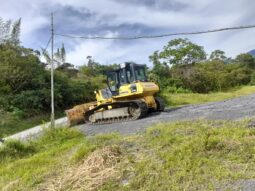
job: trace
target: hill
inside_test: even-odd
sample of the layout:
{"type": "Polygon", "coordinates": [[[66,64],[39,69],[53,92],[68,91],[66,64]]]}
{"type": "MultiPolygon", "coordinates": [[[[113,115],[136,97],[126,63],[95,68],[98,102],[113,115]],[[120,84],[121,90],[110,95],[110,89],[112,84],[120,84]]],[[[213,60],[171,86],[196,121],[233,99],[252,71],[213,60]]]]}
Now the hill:
{"type": "Polygon", "coordinates": [[[252,50],[248,52],[248,53],[252,55],[253,56],[255,56],[255,49],[252,50]]]}
{"type": "Polygon", "coordinates": [[[23,143],[12,141],[0,148],[0,187],[4,190],[110,190],[183,190],[187,189],[192,190],[234,190],[245,189],[249,183],[254,187],[255,167],[254,155],[255,137],[254,128],[248,128],[248,120],[232,122],[216,121],[205,121],[199,120],[155,125],[142,134],[125,137],[117,134],[99,135],[92,137],[86,137],[76,130],[69,128],[51,129],[45,132],[44,136],[33,142],[23,143]]]}

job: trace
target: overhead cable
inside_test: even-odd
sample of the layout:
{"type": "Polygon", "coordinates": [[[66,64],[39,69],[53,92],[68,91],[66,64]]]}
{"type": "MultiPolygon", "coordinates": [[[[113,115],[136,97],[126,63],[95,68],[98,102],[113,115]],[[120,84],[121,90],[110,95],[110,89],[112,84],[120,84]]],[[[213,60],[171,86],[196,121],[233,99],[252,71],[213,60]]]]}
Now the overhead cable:
{"type": "Polygon", "coordinates": [[[237,26],[233,27],[221,28],[209,30],[200,31],[186,32],[168,33],[164,34],[154,35],[150,35],[132,36],[115,36],[111,37],[99,36],[78,36],[66,34],[56,33],[54,35],[60,36],[68,38],[76,38],[93,40],[97,39],[106,40],[129,40],[146,39],[159,38],[172,36],[189,35],[193,35],[211,33],[220,32],[224,31],[237,30],[246,29],[255,28],[255,25],[247,25],[243,26],[237,26]]]}

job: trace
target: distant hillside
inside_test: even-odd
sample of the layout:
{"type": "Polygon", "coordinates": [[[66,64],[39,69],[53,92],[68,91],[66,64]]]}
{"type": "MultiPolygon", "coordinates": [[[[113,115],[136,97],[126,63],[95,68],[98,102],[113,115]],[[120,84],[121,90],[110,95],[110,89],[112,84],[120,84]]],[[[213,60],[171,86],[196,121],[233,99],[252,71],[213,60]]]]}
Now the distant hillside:
{"type": "Polygon", "coordinates": [[[248,52],[248,53],[252,55],[253,56],[255,56],[255,49],[252,50],[248,52]]]}

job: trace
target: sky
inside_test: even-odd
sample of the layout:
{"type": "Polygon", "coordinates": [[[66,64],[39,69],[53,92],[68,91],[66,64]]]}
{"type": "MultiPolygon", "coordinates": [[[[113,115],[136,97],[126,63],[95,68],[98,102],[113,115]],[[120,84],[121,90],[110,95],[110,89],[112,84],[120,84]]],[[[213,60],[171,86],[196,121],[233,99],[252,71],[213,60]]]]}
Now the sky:
{"type": "MultiPolygon", "coordinates": [[[[186,32],[204,30],[234,26],[255,24],[254,18],[255,14],[254,8],[255,4],[255,0],[164,0],[61,0],[0,0],[0,16],[5,20],[9,19],[16,20],[22,18],[21,35],[21,41],[23,46],[39,50],[45,47],[50,37],[50,13],[54,12],[54,25],[55,33],[62,34],[67,34],[77,36],[99,36],[110,37],[125,36],[156,35],[165,33],[186,32]]],[[[128,61],[133,61],[138,63],[151,65],[148,58],[155,50],[161,50],[167,42],[177,37],[168,37],[152,39],[144,39],[128,41],[112,40],[94,40],[72,39],[59,36],[55,36],[55,40],[54,47],[60,47],[63,42],[67,51],[66,61],[78,66],[84,64],[88,55],[92,56],[94,60],[102,64],[120,63],[128,61]]],[[[255,29],[248,29],[244,30],[239,30],[189,36],[177,36],[190,39],[191,41],[204,47],[207,54],[216,49],[220,49],[226,52],[227,57],[235,57],[237,54],[247,52],[255,48],[255,39],[254,37],[255,29]]]]}

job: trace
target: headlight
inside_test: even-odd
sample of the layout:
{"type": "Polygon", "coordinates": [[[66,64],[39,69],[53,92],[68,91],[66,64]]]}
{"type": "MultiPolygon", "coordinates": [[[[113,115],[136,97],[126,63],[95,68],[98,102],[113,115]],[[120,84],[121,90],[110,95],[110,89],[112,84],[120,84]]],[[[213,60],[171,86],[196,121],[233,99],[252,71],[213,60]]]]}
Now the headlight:
{"type": "Polygon", "coordinates": [[[130,87],[131,92],[137,92],[137,88],[136,84],[131,84],[130,87]]]}

